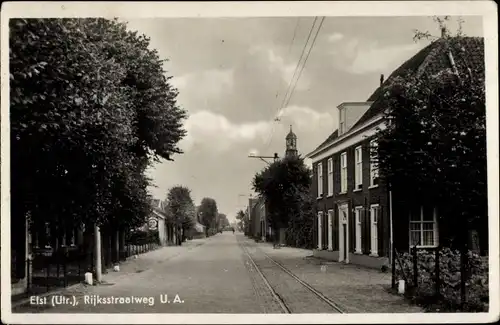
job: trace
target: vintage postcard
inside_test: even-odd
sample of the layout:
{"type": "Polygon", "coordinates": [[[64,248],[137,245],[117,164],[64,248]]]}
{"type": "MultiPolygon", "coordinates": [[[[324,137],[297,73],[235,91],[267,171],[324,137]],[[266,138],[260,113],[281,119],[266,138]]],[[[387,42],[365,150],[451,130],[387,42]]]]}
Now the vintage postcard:
{"type": "Polygon", "coordinates": [[[10,324],[136,324],[397,323],[492,322],[499,319],[498,104],[498,35],[497,6],[491,1],[405,1],[235,2],[3,2],[1,12],[1,276],[2,322],[10,324]]]}

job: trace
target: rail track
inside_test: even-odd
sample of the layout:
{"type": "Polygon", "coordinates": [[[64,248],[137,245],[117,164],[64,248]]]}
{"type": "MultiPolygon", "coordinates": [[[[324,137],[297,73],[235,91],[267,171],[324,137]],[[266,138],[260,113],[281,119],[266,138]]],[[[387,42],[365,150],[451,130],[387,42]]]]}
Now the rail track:
{"type": "MultiPolygon", "coordinates": [[[[297,297],[300,301],[308,299],[310,301],[320,302],[314,305],[319,307],[323,313],[345,313],[342,307],[301,279],[279,262],[275,260],[258,247],[252,246],[264,256],[265,260],[271,262],[274,267],[274,270],[278,270],[285,274],[304,289],[299,297],[297,297]],[[304,296],[308,294],[308,298],[304,296]]],[[[273,297],[280,307],[283,313],[294,313],[297,308],[297,300],[292,299],[288,301],[282,294],[287,292],[281,292],[278,285],[272,285],[270,280],[266,276],[262,270],[263,268],[259,266],[256,260],[248,250],[249,245],[244,241],[238,239],[238,244],[247,257],[253,267],[257,272],[273,297]]],[[[311,313],[308,311],[297,311],[303,313],[311,313]]]]}

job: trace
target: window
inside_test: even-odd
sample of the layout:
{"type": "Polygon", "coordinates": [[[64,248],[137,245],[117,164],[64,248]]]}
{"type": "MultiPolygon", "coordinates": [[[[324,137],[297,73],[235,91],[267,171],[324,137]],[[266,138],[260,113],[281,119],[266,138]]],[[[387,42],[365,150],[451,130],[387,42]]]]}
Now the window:
{"type": "Polygon", "coordinates": [[[435,208],[425,207],[421,206],[410,211],[410,247],[434,247],[438,245],[437,230],[437,212],[435,208]]]}
{"type": "Polygon", "coordinates": [[[331,252],[333,249],[333,229],[334,211],[332,210],[328,210],[328,248],[331,252]]]}
{"type": "Polygon", "coordinates": [[[370,140],[370,186],[373,187],[378,186],[379,179],[378,168],[378,144],[376,140],[372,140],[371,142],[370,140]]]}
{"type": "Polygon", "coordinates": [[[362,207],[355,207],[355,215],[356,229],[355,227],[356,235],[356,243],[355,252],[361,254],[362,252],[361,244],[362,242],[362,230],[361,221],[362,207]]]}
{"type": "Polygon", "coordinates": [[[45,248],[51,248],[51,227],[49,222],[46,222],[45,225],[45,248]]]}
{"type": "Polygon", "coordinates": [[[339,135],[341,135],[345,133],[346,131],[346,109],[344,108],[339,108],[339,135]]]}
{"type": "Polygon", "coordinates": [[[328,167],[327,165],[328,173],[328,177],[327,181],[328,185],[328,194],[329,196],[333,195],[333,162],[332,158],[329,158],[328,161],[328,167]]]}
{"type": "Polygon", "coordinates": [[[347,156],[345,152],[341,154],[341,193],[346,193],[347,191],[347,156]]]}
{"type": "Polygon", "coordinates": [[[321,250],[323,246],[322,239],[322,226],[323,212],[319,211],[321,212],[318,212],[318,249],[321,250]]]}
{"type": "Polygon", "coordinates": [[[380,208],[378,204],[376,205],[371,205],[370,208],[370,213],[371,235],[371,253],[370,255],[374,256],[378,256],[378,221],[380,212],[380,208]]]}
{"type": "Polygon", "coordinates": [[[323,168],[322,163],[320,163],[317,165],[318,173],[318,197],[322,196],[323,192],[323,168]]]}
{"type": "Polygon", "coordinates": [[[355,190],[358,190],[362,188],[362,147],[360,146],[355,149],[355,190]]]}

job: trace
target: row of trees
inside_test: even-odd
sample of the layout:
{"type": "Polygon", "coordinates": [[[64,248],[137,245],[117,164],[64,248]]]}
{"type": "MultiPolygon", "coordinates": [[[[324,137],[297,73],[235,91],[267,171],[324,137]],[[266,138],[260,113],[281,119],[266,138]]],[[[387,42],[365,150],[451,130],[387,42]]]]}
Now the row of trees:
{"type": "Polygon", "coordinates": [[[202,199],[200,206],[196,207],[191,196],[191,190],[187,187],[178,185],[171,188],[168,192],[164,202],[165,210],[167,217],[167,222],[174,225],[178,231],[178,233],[182,233],[184,237],[182,241],[186,240],[185,235],[194,230],[194,225],[198,222],[205,226],[205,235],[208,236],[230,225],[226,215],[218,212],[217,204],[215,200],[207,197],[202,199]]]}
{"type": "Polygon", "coordinates": [[[10,100],[12,225],[22,225],[27,215],[37,224],[48,222],[67,228],[83,224],[97,224],[111,229],[128,228],[142,225],[151,211],[150,200],[147,190],[150,181],[145,175],[146,168],[153,162],[161,159],[172,160],[174,155],[182,153],[177,144],[186,135],[182,125],[187,113],[176,103],[177,91],[171,85],[156,50],[149,49],[149,38],[126,29],[126,25],[115,20],[89,18],[85,19],[13,19],[9,21],[10,43],[10,100]]]}

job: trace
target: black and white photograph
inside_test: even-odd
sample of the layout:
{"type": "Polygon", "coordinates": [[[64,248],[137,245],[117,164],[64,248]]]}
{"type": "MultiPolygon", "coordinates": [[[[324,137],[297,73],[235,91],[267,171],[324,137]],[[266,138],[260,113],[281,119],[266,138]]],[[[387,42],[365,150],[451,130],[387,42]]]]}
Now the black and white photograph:
{"type": "Polygon", "coordinates": [[[10,324],[61,323],[182,323],[186,324],[297,323],[491,322],[499,319],[498,108],[498,28],[496,3],[488,1],[225,2],[162,2],[5,2],[1,12],[1,263],[2,322],[10,324]]]}

